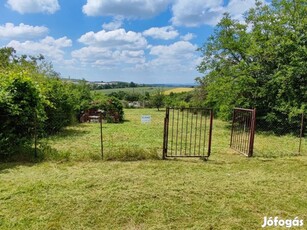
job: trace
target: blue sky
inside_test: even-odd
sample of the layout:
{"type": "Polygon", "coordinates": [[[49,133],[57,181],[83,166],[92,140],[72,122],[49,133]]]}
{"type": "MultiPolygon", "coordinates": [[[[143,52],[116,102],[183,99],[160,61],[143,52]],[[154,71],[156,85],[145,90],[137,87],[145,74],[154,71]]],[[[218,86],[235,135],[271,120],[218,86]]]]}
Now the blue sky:
{"type": "Polygon", "coordinates": [[[0,47],[10,46],[15,48],[18,54],[38,55],[43,54],[47,60],[52,62],[56,71],[60,72],[63,77],[79,78],[94,81],[133,81],[139,83],[193,83],[195,78],[202,75],[195,70],[201,59],[201,55],[196,49],[202,45],[213,31],[214,27],[221,18],[224,12],[229,12],[235,19],[242,20],[242,14],[254,5],[254,0],[105,0],[5,0],[0,2],[0,47]]]}

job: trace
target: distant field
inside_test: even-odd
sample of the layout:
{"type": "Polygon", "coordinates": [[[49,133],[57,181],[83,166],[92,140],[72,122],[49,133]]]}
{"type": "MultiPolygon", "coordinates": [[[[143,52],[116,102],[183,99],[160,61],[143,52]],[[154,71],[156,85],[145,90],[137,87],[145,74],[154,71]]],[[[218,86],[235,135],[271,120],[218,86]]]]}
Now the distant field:
{"type": "Polygon", "coordinates": [[[182,87],[178,88],[174,88],[170,89],[164,91],[164,95],[169,95],[171,93],[178,93],[189,92],[194,90],[194,88],[182,87]]]}
{"type": "Polygon", "coordinates": [[[129,93],[137,93],[144,94],[145,92],[149,92],[150,94],[155,92],[156,90],[161,89],[164,91],[168,91],[169,90],[174,89],[174,87],[137,87],[135,88],[121,88],[109,89],[95,90],[95,92],[103,93],[105,94],[109,94],[113,92],[117,92],[121,91],[129,93]]]}

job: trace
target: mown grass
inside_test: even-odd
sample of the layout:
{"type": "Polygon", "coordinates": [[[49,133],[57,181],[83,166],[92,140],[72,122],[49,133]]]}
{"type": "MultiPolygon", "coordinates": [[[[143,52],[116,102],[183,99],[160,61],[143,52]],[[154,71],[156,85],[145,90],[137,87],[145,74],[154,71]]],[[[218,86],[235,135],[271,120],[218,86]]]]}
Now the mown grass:
{"type": "MultiPolygon", "coordinates": [[[[288,139],[292,141],[291,137],[286,137],[285,145],[281,140],[273,155],[257,155],[253,158],[247,158],[229,149],[229,130],[226,123],[215,120],[213,132],[212,154],[207,162],[198,159],[156,160],[161,154],[164,112],[153,110],[126,110],[126,122],[122,124],[103,124],[105,151],[105,162],[100,159],[100,138],[99,124],[86,124],[70,127],[61,134],[44,141],[49,160],[34,164],[8,163],[0,165],[0,229],[260,229],[265,216],[277,216],[282,219],[293,219],[297,217],[307,222],[307,194],[305,190],[307,183],[307,154],[295,155],[283,155],[284,148],[289,145],[288,139]],[[148,124],[141,124],[141,114],[152,115],[152,122],[148,124]],[[118,150],[118,157],[112,149],[118,150]],[[139,161],[149,154],[145,161],[139,161]]],[[[263,143],[273,143],[273,136],[261,134],[256,141],[263,139],[263,143]]]]}

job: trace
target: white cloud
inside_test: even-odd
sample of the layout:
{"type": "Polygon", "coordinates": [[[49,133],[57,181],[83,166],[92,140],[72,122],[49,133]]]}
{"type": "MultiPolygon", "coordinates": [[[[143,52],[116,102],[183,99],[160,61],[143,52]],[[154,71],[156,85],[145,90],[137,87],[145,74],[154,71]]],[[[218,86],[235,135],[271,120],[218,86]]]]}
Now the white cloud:
{"type": "Polygon", "coordinates": [[[143,37],[141,33],[137,33],[133,31],[129,31],[127,32],[123,29],[116,29],[118,30],[108,31],[103,30],[96,33],[92,31],[85,34],[80,37],[78,41],[90,46],[104,47],[108,47],[118,49],[141,49],[146,47],[147,46],[147,42],[145,38],[143,37]]]}
{"type": "Polygon", "coordinates": [[[148,36],[152,37],[156,39],[159,39],[168,40],[176,38],[179,34],[177,30],[175,30],[172,26],[169,26],[165,27],[153,27],[149,29],[144,31],[143,34],[144,36],[148,36]]]}
{"type": "Polygon", "coordinates": [[[18,12],[22,14],[27,13],[47,13],[52,14],[56,12],[56,11],[60,9],[60,4],[59,6],[58,0],[7,0],[7,5],[13,10],[18,12]]]}
{"type": "Polygon", "coordinates": [[[172,8],[173,16],[171,20],[174,25],[178,26],[182,26],[195,27],[204,24],[210,25],[214,26],[221,18],[222,14],[224,10],[222,6],[224,0],[192,0],[194,1],[186,0],[176,0],[172,8]]]}
{"type": "Polygon", "coordinates": [[[111,69],[117,67],[125,68],[133,66],[137,64],[141,64],[145,62],[145,54],[144,50],[147,46],[147,41],[141,33],[137,33],[133,31],[126,31],[123,29],[117,29],[112,31],[107,31],[103,30],[96,33],[91,31],[83,35],[79,39],[78,41],[88,46],[79,49],[72,52],[72,57],[77,60],[83,65],[87,65],[94,66],[104,69],[111,69]]]}
{"type": "Polygon", "coordinates": [[[196,35],[192,33],[188,33],[185,35],[181,36],[181,39],[185,41],[189,41],[195,38],[196,36],[196,35]]]}
{"type": "MultiPolygon", "coordinates": [[[[243,14],[251,8],[255,6],[255,0],[230,0],[227,6],[223,6],[224,0],[192,0],[194,1],[186,0],[174,0],[174,4],[172,6],[172,10],[173,16],[171,20],[174,26],[179,26],[196,27],[202,25],[207,25],[214,26],[220,21],[224,13],[228,11],[232,18],[243,21],[243,14]]],[[[261,1],[265,3],[265,0],[261,0],[261,1]]]]}
{"type": "Polygon", "coordinates": [[[122,16],[125,18],[150,18],[164,11],[172,0],[125,0],[87,0],[87,3],[83,7],[83,11],[86,15],[91,16],[122,16]]]}
{"type": "Polygon", "coordinates": [[[17,26],[16,24],[16,26],[12,23],[7,23],[4,25],[0,25],[0,38],[9,39],[29,39],[37,37],[40,37],[47,34],[48,32],[48,28],[43,26],[32,26],[21,23],[17,26]]]}
{"type": "MultiPolygon", "coordinates": [[[[244,20],[243,15],[246,11],[247,12],[250,8],[255,7],[255,0],[230,0],[228,4],[225,8],[225,11],[229,12],[232,17],[233,18],[242,22],[244,20]],[[239,6],[241,7],[238,7],[239,6]]],[[[261,0],[259,1],[265,4],[266,4],[265,0],[261,0]]]]}
{"type": "Polygon", "coordinates": [[[176,71],[188,71],[195,70],[197,64],[199,60],[199,56],[197,52],[196,53],[197,46],[190,43],[186,41],[179,41],[167,46],[162,45],[156,46],[151,47],[150,55],[154,56],[153,60],[147,63],[147,67],[161,70],[176,71]]]}
{"type": "Polygon", "coordinates": [[[64,57],[65,52],[64,54],[63,48],[69,47],[72,45],[72,41],[66,37],[58,38],[60,39],[55,39],[52,37],[47,36],[47,37],[37,42],[33,41],[28,41],[22,42],[14,40],[8,43],[7,46],[15,48],[16,51],[21,54],[36,55],[41,54],[55,62],[60,61],[62,61],[64,57]]]}
{"type": "Polygon", "coordinates": [[[113,19],[114,20],[108,23],[105,23],[102,25],[103,29],[108,31],[113,30],[119,29],[123,24],[123,18],[119,16],[118,16],[113,19]]]}
{"type": "Polygon", "coordinates": [[[98,67],[104,69],[111,69],[115,67],[119,67],[123,68],[129,66],[133,66],[137,64],[141,64],[145,62],[145,55],[143,50],[113,50],[109,48],[95,47],[88,46],[90,47],[84,47],[78,50],[72,51],[72,57],[76,60],[80,61],[81,65],[89,65],[98,67]]]}

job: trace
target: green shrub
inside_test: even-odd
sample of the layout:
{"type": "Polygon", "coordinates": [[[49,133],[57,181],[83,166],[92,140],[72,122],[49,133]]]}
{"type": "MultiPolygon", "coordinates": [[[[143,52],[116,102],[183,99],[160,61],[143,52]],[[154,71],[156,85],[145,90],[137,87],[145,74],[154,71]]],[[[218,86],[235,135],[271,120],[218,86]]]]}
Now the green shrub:
{"type": "Polygon", "coordinates": [[[44,121],[45,115],[43,108],[44,100],[39,88],[31,79],[26,72],[8,71],[10,72],[1,72],[0,75],[1,80],[0,87],[0,114],[1,118],[0,135],[0,145],[1,143],[0,153],[7,155],[13,154],[14,150],[20,146],[26,144],[30,144],[36,128],[40,122],[44,121]]]}
{"type": "Polygon", "coordinates": [[[115,123],[122,122],[124,119],[124,113],[123,106],[120,100],[114,97],[110,97],[100,94],[96,94],[95,96],[94,94],[94,99],[90,107],[92,109],[97,109],[104,110],[105,112],[105,119],[110,123],[115,123]]]}

